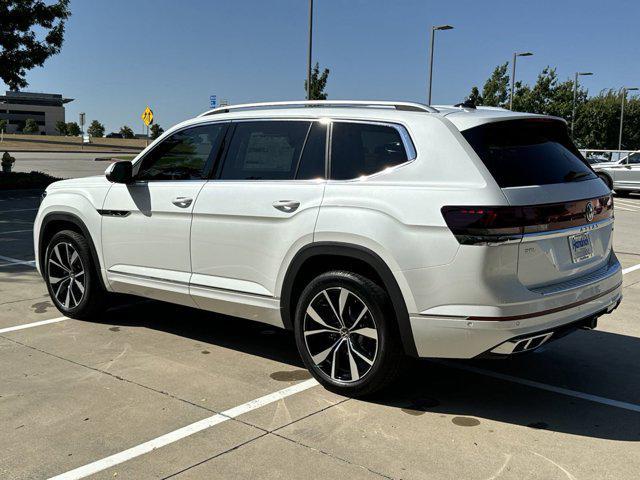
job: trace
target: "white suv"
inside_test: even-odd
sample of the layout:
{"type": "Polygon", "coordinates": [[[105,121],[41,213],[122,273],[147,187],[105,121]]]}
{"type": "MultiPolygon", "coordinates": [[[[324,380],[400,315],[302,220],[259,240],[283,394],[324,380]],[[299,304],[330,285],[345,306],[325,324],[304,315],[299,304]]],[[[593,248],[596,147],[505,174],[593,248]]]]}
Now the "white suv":
{"type": "Polygon", "coordinates": [[[621,267],[612,249],[613,205],[611,193],[571,144],[563,120],[491,108],[439,107],[393,102],[315,102],[241,105],[216,109],[173,127],[130,162],[116,162],[107,169],[106,176],[60,181],[49,186],[38,213],[34,229],[37,265],[60,312],[72,318],[89,318],[103,307],[109,291],[132,294],[249,319],[293,330],[302,359],[313,375],[326,387],[347,395],[368,394],[388,384],[400,370],[404,356],[461,358],[498,357],[531,350],[576,328],[594,328],[597,317],[614,309],[621,300],[621,267]]]}

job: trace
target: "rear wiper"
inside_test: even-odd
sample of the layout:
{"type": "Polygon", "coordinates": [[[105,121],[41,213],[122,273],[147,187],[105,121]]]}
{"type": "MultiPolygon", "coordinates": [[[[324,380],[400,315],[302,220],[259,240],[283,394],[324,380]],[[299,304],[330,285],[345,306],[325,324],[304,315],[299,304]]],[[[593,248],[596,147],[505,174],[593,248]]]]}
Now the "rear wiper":
{"type": "Polygon", "coordinates": [[[571,182],[587,176],[591,174],[592,173],[587,171],[579,172],[571,171],[565,175],[564,180],[567,182],[571,182]]]}

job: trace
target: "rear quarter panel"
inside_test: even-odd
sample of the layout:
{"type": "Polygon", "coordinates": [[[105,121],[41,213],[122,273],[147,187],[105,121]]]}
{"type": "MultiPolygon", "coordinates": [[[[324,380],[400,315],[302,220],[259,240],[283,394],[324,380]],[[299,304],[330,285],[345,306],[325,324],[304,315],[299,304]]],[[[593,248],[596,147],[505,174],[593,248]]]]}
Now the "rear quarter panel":
{"type": "Polygon", "coordinates": [[[363,246],[380,256],[392,271],[401,290],[410,313],[418,312],[424,305],[418,305],[406,272],[450,264],[461,247],[446,225],[440,210],[443,205],[462,205],[472,203],[482,205],[505,205],[506,199],[486,170],[477,165],[468,145],[457,130],[445,119],[421,115],[419,121],[405,124],[416,148],[417,158],[400,166],[361,179],[328,182],[315,230],[314,242],[338,242],[363,246]]]}

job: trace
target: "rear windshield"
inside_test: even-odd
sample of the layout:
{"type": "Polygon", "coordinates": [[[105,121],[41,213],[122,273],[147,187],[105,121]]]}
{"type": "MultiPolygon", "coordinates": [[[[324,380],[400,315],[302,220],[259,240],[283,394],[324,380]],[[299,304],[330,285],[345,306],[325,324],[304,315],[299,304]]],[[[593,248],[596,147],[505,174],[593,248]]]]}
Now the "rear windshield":
{"type": "Polygon", "coordinates": [[[535,185],[543,185],[588,180],[596,177],[569,138],[566,127],[563,122],[552,120],[512,120],[486,124],[463,131],[463,135],[484,163],[501,188],[535,185]]]}

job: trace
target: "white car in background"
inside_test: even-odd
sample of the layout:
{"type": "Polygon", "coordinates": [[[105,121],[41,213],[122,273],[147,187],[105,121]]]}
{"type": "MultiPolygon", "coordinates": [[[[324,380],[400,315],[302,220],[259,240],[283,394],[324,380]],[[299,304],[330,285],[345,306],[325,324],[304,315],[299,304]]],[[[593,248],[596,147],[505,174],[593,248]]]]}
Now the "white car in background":
{"type": "Polygon", "coordinates": [[[500,357],[530,351],[577,328],[594,328],[598,317],[615,309],[621,300],[622,269],[612,249],[614,214],[610,189],[599,179],[569,139],[564,120],[491,108],[456,106],[433,107],[403,102],[316,101],[244,105],[215,109],[171,128],[130,162],[112,163],[104,176],[60,181],[49,185],[33,226],[36,262],[55,305],[65,315],[89,320],[108,305],[109,292],[132,294],[253,320],[293,330],[302,360],[316,379],[328,388],[347,395],[366,395],[388,385],[402,368],[404,356],[457,358],[500,357]]]}
{"type": "Polygon", "coordinates": [[[633,152],[620,160],[613,162],[598,162],[591,165],[594,170],[603,180],[612,189],[619,195],[624,196],[635,191],[640,193],[640,152],[633,152]]]}

